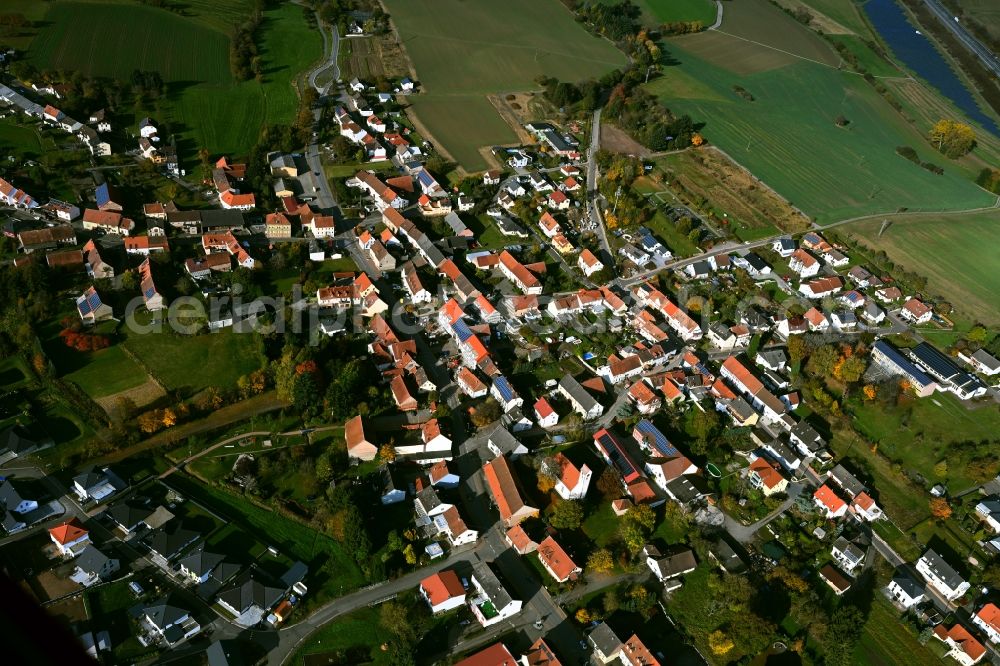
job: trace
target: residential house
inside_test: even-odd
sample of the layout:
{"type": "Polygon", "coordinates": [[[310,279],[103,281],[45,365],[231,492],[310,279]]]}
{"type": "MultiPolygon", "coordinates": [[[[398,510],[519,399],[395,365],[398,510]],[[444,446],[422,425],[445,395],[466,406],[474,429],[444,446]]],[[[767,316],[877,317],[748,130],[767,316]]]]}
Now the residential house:
{"type": "Polygon", "coordinates": [[[460,481],[460,476],[449,469],[447,461],[441,460],[432,465],[428,471],[428,476],[433,487],[452,488],[457,486],[460,481]]]}
{"type": "Polygon", "coordinates": [[[758,457],[749,465],[748,478],[751,486],[758,489],[767,497],[787,492],[788,480],[782,472],[778,464],[763,457],[758,457]]]}
{"type": "Polygon", "coordinates": [[[843,536],[839,536],[833,543],[831,549],[831,555],[834,560],[845,572],[850,573],[855,569],[862,564],[865,557],[865,551],[843,536]]]}
{"type": "Polygon", "coordinates": [[[834,592],[837,596],[841,596],[850,589],[853,581],[832,564],[827,564],[819,570],[819,576],[834,592]]]}
{"type": "Polygon", "coordinates": [[[601,622],[587,635],[587,641],[593,649],[593,655],[601,664],[607,664],[613,661],[621,661],[620,658],[623,642],[611,628],[605,622],[601,622]]]}
{"type": "Polygon", "coordinates": [[[916,563],[916,569],[924,579],[950,601],[954,601],[962,597],[970,589],[970,583],[966,581],[939,555],[932,549],[928,549],[916,563]]]}
{"type": "Polygon", "coordinates": [[[456,663],[455,666],[517,666],[518,662],[504,644],[498,642],[456,663]]]}
{"type": "Polygon", "coordinates": [[[460,389],[470,398],[476,398],[485,397],[489,390],[484,382],[469,368],[461,366],[456,375],[456,381],[460,389]]]}
{"type": "Polygon", "coordinates": [[[463,606],[466,601],[466,592],[455,570],[445,569],[423,579],[419,586],[420,593],[429,606],[433,614],[444,612],[463,606]]]}
{"type": "Polygon", "coordinates": [[[113,309],[108,305],[103,302],[95,288],[91,286],[80,296],[75,301],[78,314],[82,322],[88,325],[92,325],[98,322],[108,320],[113,318],[113,309]]]}
{"type": "Polygon", "coordinates": [[[217,596],[217,603],[234,617],[237,625],[245,627],[256,626],[282,598],[287,588],[281,587],[256,569],[250,569],[241,575],[217,596]]]}
{"type": "Polygon", "coordinates": [[[901,606],[904,610],[908,610],[927,600],[926,598],[924,586],[913,579],[909,574],[900,569],[893,577],[887,586],[886,591],[889,596],[897,605],[901,606]]]}
{"type": "Polygon", "coordinates": [[[500,405],[504,412],[508,412],[517,407],[523,406],[523,400],[517,393],[506,378],[502,374],[493,378],[493,383],[490,389],[490,395],[494,397],[500,405]]]}
{"type": "Polygon", "coordinates": [[[773,241],[772,246],[773,251],[783,258],[790,258],[794,253],[797,246],[794,240],[790,237],[783,237],[773,241]]]}
{"type": "Polygon", "coordinates": [[[483,465],[484,476],[491,496],[498,510],[503,524],[508,528],[530,517],[537,517],[539,509],[526,504],[519,489],[513,472],[505,456],[499,456],[483,465]]]}
{"type": "Polygon", "coordinates": [[[122,480],[107,467],[99,471],[90,471],[75,476],[72,480],[71,489],[77,497],[81,503],[103,501],[118,491],[124,489],[126,485],[122,480]]]}
{"type": "Polygon", "coordinates": [[[572,559],[552,536],[548,537],[539,543],[536,553],[543,568],[559,583],[564,583],[570,580],[575,580],[583,570],[572,559]]]}
{"type": "Polygon", "coordinates": [[[169,597],[164,597],[151,605],[142,609],[139,619],[142,626],[149,630],[156,638],[169,646],[173,646],[201,632],[201,627],[188,611],[172,605],[169,597]]]}
{"type": "Polygon", "coordinates": [[[923,324],[929,322],[933,316],[933,310],[917,298],[913,297],[905,302],[900,312],[900,316],[904,319],[914,324],[923,324]]]}
{"type": "Polygon", "coordinates": [[[811,254],[804,249],[799,248],[792,253],[789,262],[789,268],[803,279],[817,275],[820,269],[820,262],[811,254]]]}
{"type": "Polygon", "coordinates": [[[109,210],[96,210],[87,208],[84,212],[81,224],[83,229],[87,231],[95,231],[123,236],[127,236],[135,230],[135,223],[130,219],[122,216],[120,212],[109,210]]]}
{"type": "Polygon", "coordinates": [[[560,379],[557,390],[564,397],[569,401],[574,410],[586,420],[598,418],[603,414],[604,408],[572,375],[566,374],[560,379]]]}
{"type": "Polygon", "coordinates": [[[519,613],[522,607],[522,602],[511,597],[488,564],[481,562],[473,564],[473,572],[470,578],[471,587],[467,597],[468,603],[473,614],[484,628],[498,623],[519,613]]]}
{"type": "Polygon", "coordinates": [[[865,491],[856,495],[851,502],[850,509],[858,519],[869,522],[873,522],[882,519],[884,515],[881,509],[874,500],[865,491]]]}
{"type": "Polygon", "coordinates": [[[559,416],[545,397],[540,397],[533,406],[535,419],[539,427],[547,429],[553,427],[558,424],[559,416]]]}
{"type": "Polygon", "coordinates": [[[200,533],[193,530],[186,529],[176,521],[171,521],[150,532],[144,539],[144,543],[148,546],[151,560],[162,568],[168,568],[172,562],[178,558],[184,550],[200,539],[200,533]]]}
{"type": "Polygon", "coordinates": [[[282,239],[292,237],[292,227],[290,219],[282,213],[269,213],[265,219],[265,236],[270,239],[282,239]]]}
{"type": "Polygon", "coordinates": [[[84,246],[82,251],[88,276],[94,279],[113,278],[115,274],[114,268],[103,261],[93,240],[89,240],[84,246]]]}
{"type": "Polygon", "coordinates": [[[48,532],[51,540],[60,554],[65,557],[72,557],[81,553],[90,543],[89,533],[75,517],[68,521],[49,529],[48,532]]]}
{"type": "Polygon", "coordinates": [[[124,242],[124,247],[127,254],[143,256],[148,256],[155,253],[169,251],[169,245],[167,239],[162,236],[146,236],[125,237],[124,242]]]}
{"type": "MultiPolygon", "coordinates": [[[[225,556],[205,549],[205,544],[201,543],[177,562],[178,571],[183,578],[193,584],[204,584],[212,577],[214,571],[225,563],[225,556]]],[[[230,570],[234,567],[224,567],[230,570]]]]}
{"type": "Polygon", "coordinates": [[[496,427],[489,435],[487,441],[487,447],[494,456],[506,456],[513,460],[518,458],[523,455],[529,453],[529,450],[504,427],[502,425],[496,427]]]}
{"type": "Polygon", "coordinates": [[[664,556],[654,545],[647,544],[642,551],[647,565],[657,578],[661,582],[692,572],[698,566],[693,551],[684,550],[671,555],[664,556]]]}
{"type": "Polygon", "coordinates": [[[604,269],[604,265],[591,250],[584,248],[581,252],[577,263],[578,267],[585,276],[590,277],[604,269]]]}
{"type": "Polygon", "coordinates": [[[815,504],[827,519],[834,519],[839,518],[845,515],[847,511],[847,505],[833,490],[829,485],[825,484],[816,490],[813,496],[815,504]]]}
{"type": "Polygon", "coordinates": [[[837,276],[818,278],[808,282],[803,282],[800,286],[798,291],[808,298],[817,299],[832,295],[840,291],[843,286],[843,280],[837,276]]]}
{"type": "Polygon", "coordinates": [[[1000,499],[994,496],[980,501],[975,507],[975,511],[980,520],[987,524],[994,533],[1000,533],[1000,499]]]}
{"type": "Polygon", "coordinates": [[[345,424],[345,434],[346,446],[349,457],[359,459],[363,461],[369,461],[374,459],[378,452],[378,448],[373,442],[368,439],[365,427],[364,419],[360,414],[348,420],[345,424]]]}
{"type": "Polygon", "coordinates": [[[88,587],[107,580],[120,569],[120,563],[118,559],[109,557],[92,545],[87,545],[82,551],[74,563],[74,569],[70,575],[70,579],[84,587],[88,587]]]}
{"type": "Polygon", "coordinates": [[[1000,361],[983,349],[980,349],[971,354],[960,352],[957,357],[967,364],[976,372],[986,376],[992,377],[1000,374],[1000,361]]]}
{"type": "Polygon", "coordinates": [[[1000,607],[991,602],[983,606],[976,614],[972,616],[972,622],[984,632],[991,643],[996,644],[1000,643],[1000,607]]]}
{"type": "Polygon", "coordinates": [[[956,623],[948,630],[942,623],[934,627],[934,636],[950,648],[945,656],[950,656],[964,666],[971,666],[979,662],[986,654],[986,648],[977,640],[961,625],[956,623]]]}

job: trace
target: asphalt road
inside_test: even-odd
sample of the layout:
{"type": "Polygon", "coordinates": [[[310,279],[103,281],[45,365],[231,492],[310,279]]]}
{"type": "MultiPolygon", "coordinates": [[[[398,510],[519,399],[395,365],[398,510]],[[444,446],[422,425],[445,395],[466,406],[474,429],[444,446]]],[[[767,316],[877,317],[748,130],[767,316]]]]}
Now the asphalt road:
{"type": "Polygon", "coordinates": [[[968,50],[978,57],[985,67],[995,76],[1000,78],[1000,59],[994,53],[971,34],[966,29],[959,21],[954,20],[954,15],[950,12],[937,0],[923,0],[926,6],[962,44],[968,50]]]}

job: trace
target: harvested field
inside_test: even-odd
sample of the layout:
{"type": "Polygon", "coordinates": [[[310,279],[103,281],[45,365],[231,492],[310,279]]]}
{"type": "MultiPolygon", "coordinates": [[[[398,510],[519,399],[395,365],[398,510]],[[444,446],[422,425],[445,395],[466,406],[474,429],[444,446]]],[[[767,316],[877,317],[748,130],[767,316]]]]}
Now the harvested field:
{"type": "Polygon", "coordinates": [[[649,149],[643,146],[635,140],[624,131],[608,123],[602,123],[600,128],[601,132],[600,144],[601,148],[614,153],[633,155],[642,158],[648,157],[653,154],[649,149]]]}
{"type": "Polygon", "coordinates": [[[380,76],[391,79],[412,75],[405,55],[392,35],[375,37],[362,37],[346,38],[341,41],[341,78],[347,82],[356,77],[370,83],[380,76]]]}
{"type": "Polygon", "coordinates": [[[84,600],[84,595],[79,595],[74,597],[51,604],[45,607],[46,614],[47,613],[65,624],[69,624],[85,621],[89,619],[84,600]]]}
{"type": "Polygon", "coordinates": [[[166,394],[162,387],[151,378],[147,378],[146,382],[136,387],[94,400],[109,414],[119,399],[128,399],[134,402],[136,406],[140,408],[153,402],[166,394]]]}
{"type": "Polygon", "coordinates": [[[675,44],[688,53],[716,66],[738,75],[748,75],[773,70],[795,63],[797,58],[793,55],[717,31],[711,31],[702,33],[672,38],[666,45],[666,50],[672,58],[679,60],[684,64],[684,56],[671,48],[675,44]]]}

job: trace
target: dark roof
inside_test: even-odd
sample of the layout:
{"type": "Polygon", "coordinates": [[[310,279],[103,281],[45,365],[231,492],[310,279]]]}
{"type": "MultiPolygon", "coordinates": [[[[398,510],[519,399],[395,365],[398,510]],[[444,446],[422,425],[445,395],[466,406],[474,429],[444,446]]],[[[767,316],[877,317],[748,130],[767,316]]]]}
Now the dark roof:
{"type": "Polygon", "coordinates": [[[244,662],[241,651],[240,643],[235,640],[216,640],[206,649],[206,655],[209,666],[242,666],[244,662]]]}
{"type": "Polygon", "coordinates": [[[692,501],[710,493],[706,482],[700,476],[694,475],[685,475],[666,483],[666,490],[680,502],[685,503],[692,501]]]}
{"type": "Polygon", "coordinates": [[[250,570],[241,576],[231,587],[219,594],[219,599],[238,611],[243,613],[254,605],[263,610],[269,609],[283,596],[284,590],[274,586],[260,571],[250,570]]]}
{"type": "Polygon", "coordinates": [[[84,549],[80,555],[75,561],[75,565],[85,572],[90,573],[97,572],[101,570],[105,564],[110,559],[93,545],[89,545],[84,549]]]}
{"type": "Polygon", "coordinates": [[[163,597],[152,605],[145,608],[143,611],[156,626],[162,630],[176,623],[189,614],[189,612],[181,608],[171,605],[169,597],[163,597]]]}
{"type": "Polygon", "coordinates": [[[620,648],[622,644],[621,640],[610,626],[601,621],[591,632],[588,637],[592,644],[606,656],[610,655],[620,648]]]}
{"type": "Polygon", "coordinates": [[[952,567],[939,555],[932,549],[928,549],[921,558],[927,562],[928,567],[936,576],[940,580],[953,589],[958,588],[964,581],[961,575],[952,567]]]}
{"type": "Polygon", "coordinates": [[[924,594],[925,590],[924,585],[918,582],[903,569],[899,569],[891,580],[898,586],[911,598],[916,598],[924,594]]]}
{"type": "Polygon", "coordinates": [[[146,541],[151,550],[169,560],[179,555],[182,550],[200,537],[200,533],[185,529],[179,525],[175,525],[169,532],[166,527],[153,531],[146,541]]]}
{"type": "Polygon", "coordinates": [[[21,426],[15,425],[0,432],[0,451],[7,451],[21,455],[27,455],[37,450],[40,446],[39,442],[30,437],[27,431],[21,426]]]}
{"type": "Polygon", "coordinates": [[[114,522],[126,529],[132,528],[152,514],[153,510],[147,506],[133,501],[125,501],[114,505],[107,510],[107,513],[114,522]]]}
{"type": "Polygon", "coordinates": [[[178,565],[183,566],[196,575],[200,577],[211,572],[218,565],[225,559],[223,555],[204,550],[206,545],[203,542],[188,554],[179,560],[178,565]]]}

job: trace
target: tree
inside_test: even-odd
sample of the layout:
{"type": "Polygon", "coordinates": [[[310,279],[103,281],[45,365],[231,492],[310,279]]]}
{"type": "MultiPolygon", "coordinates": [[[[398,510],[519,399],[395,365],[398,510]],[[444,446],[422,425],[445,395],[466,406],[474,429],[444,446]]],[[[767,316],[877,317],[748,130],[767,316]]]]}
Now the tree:
{"type": "Polygon", "coordinates": [[[942,480],[948,476],[948,464],[947,460],[942,460],[936,463],[933,469],[934,475],[942,480]]]}
{"type": "Polygon", "coordinates": [[[952,514],[952,510],[946,499],[942,498],[932,498],[929,502],[929,508],[932,515],[937,520],[942,521],[948,519],[952,514]]]}
{"type": "Polygon", "coordinates": [[[858,354],[854,354],[846,358],[839,366],[839,375],[842,380],[849,383],[853,383],[859,381],[867,368],[867,364],[864,357],[858,354]]]}
{"type": "Polygon", "coordinates": [[[417,560],[413,544],[407,544],[403,549],[404,558],[407,564],[414,565],[417,563],[417,560]]]}
{"type": "Polygon", "coordinates": [[[580,502],[565,500],[561,500],[554,504],[550,520],[551,525],[558,529],[575,529],[579,528],[583,520],[583,508],[580,502]]]}
{"type": "Polygon", "coordinates": [[[498,402],[494,398],[490,397],[477,407],[471,417],[471,421],[477,428],[481,428],[494,422],[500,418],[501,414],[501,410],[498,402]]]}
{"type": "Polygon", "coordinates": [[[714,409],[707,409],[703,410],[693,410],[693,414],[691,420],[691,433],[697,440],[691,443],[691,451],[697,454],[704,454],[707,450],[707,446],[708,442],[717,431],[721,424],[721,420],[718,412],[714,409]]]}
{"type": "Polygon", "coordinates": [[[720,656],[727,654],[736,646],[730,637],[720,630],[716,630],[709,634],[708,641],[709,647],[715,655],[720,656]]]}
{"type": "Polygon", "coordinates": [[[800,363],[805,356],[807,350],[805,341],[802,336],[795,335],[789,337],[786,344],[790,362],[793,365],[800,363]]]}
{"type": "Polygon", "coordinates": [[[379,459],[383,464],[393,462],[396,458],[395,448],[390,444],[382,444],[379,450],[379,459]]]}
{"type": "Polygon", "coordinates": [[[611,552],[605,548],[600,548],[591,552],[588,558],[586,565],[587,570],[597,573],[606,573],[611,571],[614,566],[613,558],[611,552]]]}
{"type": "Polygon", "coordinates": [[[597,480],[597,488],[605,498],[620,497],[622,490],[620,478],[613,468],[607,466],[597,480]]]}
{"type": "Polygon", "coordinates": [[[831,376],[834,366],[840,359],[840,355],[837,349],[831,345],[823,345],[812,351],[806,366],[807,371],[813,376],[825,378],[831,376]]]}
{"type": "Polygon", "coordinates": [[[587,625],[594,619],[592,614],[585,607],[581,607],[576,611],[575,616],[576,621],[583,625],[587,625]]]}
{"type": "Polygon", "coordinates": [[[930,130],[929,138],[932,144],[943,154],[952,159],[958,158],[972,150],[975,144],[975,133],[971,126],[946,119],[941,119],[930,130]]]}

